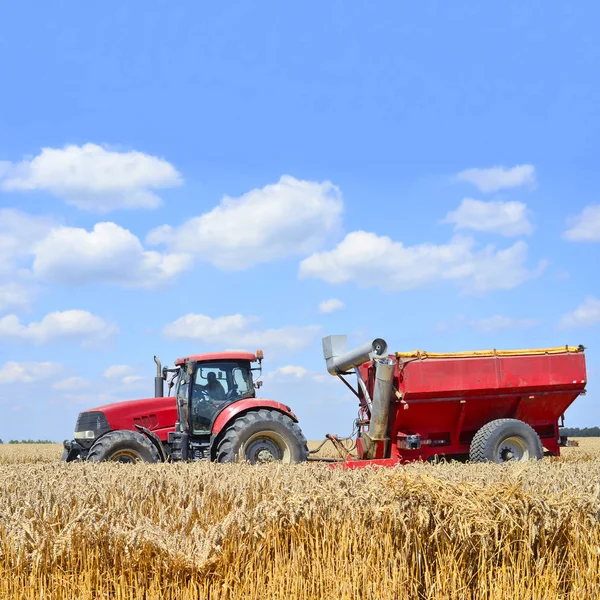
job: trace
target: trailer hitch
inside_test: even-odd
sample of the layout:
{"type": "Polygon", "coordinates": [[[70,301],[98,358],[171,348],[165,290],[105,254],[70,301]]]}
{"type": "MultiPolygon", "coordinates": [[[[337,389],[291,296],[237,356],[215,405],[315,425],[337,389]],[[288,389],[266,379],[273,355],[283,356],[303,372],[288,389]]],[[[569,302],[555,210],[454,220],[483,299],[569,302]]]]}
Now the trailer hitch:
{"type": "Polygon", "coordinates": [[[338,436],[334,434],[326,434],[326,439],[332,442],[332,443],[336,449],[340,454],[344,460],[350,460],[353,458],[351,454],[348,450],[342,443],[338,436]]]}
{"type": "Polygon", "coordinates": [[[344,445],[338,436],[334,434],[326,434],[325,439],[318,447],[310,451],[308,455],[318,453],[325,444],[330,441],[341,456],[341,459],[309,456],[307,461],[334,462],[342,462],[354,460],[354,458],[348,449],[344,445]]]}

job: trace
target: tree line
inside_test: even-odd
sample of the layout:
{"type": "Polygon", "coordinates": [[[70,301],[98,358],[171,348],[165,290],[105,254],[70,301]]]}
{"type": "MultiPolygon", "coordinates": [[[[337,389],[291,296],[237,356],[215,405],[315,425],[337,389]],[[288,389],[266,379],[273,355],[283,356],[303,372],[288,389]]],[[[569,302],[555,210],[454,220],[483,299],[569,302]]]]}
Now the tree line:
{"type": "MultiPolygon", "coordinates": [[[[12,439],[7,442],[9,444],[52,444],[57,443],[51,440],[35,440],[31,439],[25,440],[16,440],[12,439]]],[[[4,440],[0,439],[0,444],[4,444],[4,440]]]]}
{"type": "Polygon", "coordinates": [[[600,427],[596,426],[595,427],[575,428],[560,428],[560,434],[571,437],[600,437],[600,427]]]}

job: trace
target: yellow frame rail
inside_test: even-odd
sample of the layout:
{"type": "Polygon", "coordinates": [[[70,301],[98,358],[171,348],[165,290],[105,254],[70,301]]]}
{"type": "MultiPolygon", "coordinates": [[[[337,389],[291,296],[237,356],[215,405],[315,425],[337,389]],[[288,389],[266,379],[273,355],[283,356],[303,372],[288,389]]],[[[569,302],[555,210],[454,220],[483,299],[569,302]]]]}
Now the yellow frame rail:
{"type": "Polygon", "coordinates": [[[417,358],[421,359],[432,358],[463,358],[486,357],[507,357],[537,355],[552,355],[568,353],[579,353],[584,351],[583,346],[562,346],[558,347],[533,349],[509,350],[492,350],[470,351],[450,353],[431,353],[419,350],[408,352],[396,352],[395,356],[400,359],[405,358],[417,358]]]}

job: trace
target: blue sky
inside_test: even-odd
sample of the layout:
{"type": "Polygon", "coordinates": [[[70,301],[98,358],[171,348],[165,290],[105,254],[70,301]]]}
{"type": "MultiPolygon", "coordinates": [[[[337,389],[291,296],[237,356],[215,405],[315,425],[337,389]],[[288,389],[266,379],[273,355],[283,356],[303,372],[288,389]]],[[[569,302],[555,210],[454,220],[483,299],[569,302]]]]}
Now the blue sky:
{"type": "Polygon", "coordinates": [[[600,200],[597,190],[600,88],[597,3],[517,2],[328,3],[232,2],[226,3],[109,2],[13,3],[0,7],[0,364],[0,438],[69,438],[78,411],[109,401],[152,395],[153,353],[170,363],[179,356],[218,348],[265,348],[265,395],[293,405],[309,438],[349,433],[355,408],[339,383],[325,373],[320,336],[346,332],[354,345],[382,335],[394,350],[440,351],[582,344],[588,346],[589,395],[579,399],[566,416],[573,427],[599,424],[600,318],[600,200]]]}

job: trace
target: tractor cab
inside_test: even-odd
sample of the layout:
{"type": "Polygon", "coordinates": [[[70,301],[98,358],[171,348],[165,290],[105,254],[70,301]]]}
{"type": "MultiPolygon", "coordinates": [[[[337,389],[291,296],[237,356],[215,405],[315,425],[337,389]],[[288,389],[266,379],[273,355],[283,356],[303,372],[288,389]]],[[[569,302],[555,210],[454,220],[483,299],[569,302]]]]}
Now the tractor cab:
{"type": "Polygon", "coordinates": [[[165,370],[174,372],[176,402],[178,419],[173,437],[177,441],[177,434],[186,434],[198,458],[204,458],[205,451],[210,445],[210,439],[215,421],[220,413],[228,406],[238,401],[256,397],[255,389],[263,382],[253,380],[253,372],[258,371],[260,375],[263,355],[260,350],[255,354],[244,352],[215,353],[196,355],[175,360],[175,369],[165,370]],[[254,362],[258,362],[258,367],[251,367],[254,362]]]}
{"type": "MultiPolygon", "coordinates": [[[[277,460],[285,462],[297,462],[305,460],[308,454],[306,440],[297,424],[297,419],[288,406],[275,401],[256,398],[256,390],[263,383],[254,379],[254,372],[262,373],[263,352],[259,349],[255,354],[244,352],[208,353],[176,359],[174,369],[162,369],[162,379],[167,379],[169,371],[174,374],[168,386],[174,385],[177,411],[176,429],[168,434],[171,461],[216,460],[220,462],[231,462],[239,458],[255,463],[277,460]]],[[[157,394],[162,388],[162,381],[158,381],[157,373],[157,394]]],[[[160,373],[160,361],[156,362],[160,373]]]]}

